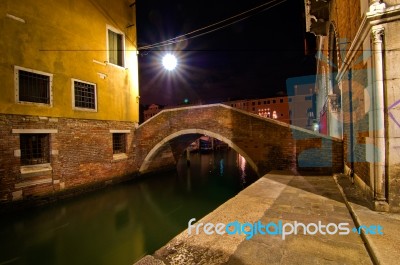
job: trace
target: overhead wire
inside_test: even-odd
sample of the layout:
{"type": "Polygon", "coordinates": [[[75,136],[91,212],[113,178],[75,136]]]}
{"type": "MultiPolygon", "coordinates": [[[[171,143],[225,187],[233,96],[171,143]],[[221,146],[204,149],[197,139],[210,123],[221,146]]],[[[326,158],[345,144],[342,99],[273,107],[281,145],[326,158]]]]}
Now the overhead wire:
{"type": "Polygon", "coordinates": [[[279,1],[277,0],[273,0],[255,7],[241,13],[220,21],[206,26],[192,31],[178,36],[167,40],[152,44],[143,46],[138,48],[138,50],[148,50],[161,47],[166,46],[185,41],[191,39],[199,37],[213,32],[224,28],[244,20],[249,18],[259,13],[266,11],[287,1],[288,0],[283,0],[279,1]],[[213,28],[214,27],[236,18],[241,17],[238,19],[223,25],[216,27],[218,28],[213,28]],[[242,16],[259,9],[260,9],[257,13],[253,13],[243,17],[242,16]],[[212,28],[206,32],[202,32],[203,30],[212,28]],[[193,36],[189,36],[197,32],[201,32],[193,36]],[[268,5],[270,5],[262,9],[261,8],[268,5]]]}

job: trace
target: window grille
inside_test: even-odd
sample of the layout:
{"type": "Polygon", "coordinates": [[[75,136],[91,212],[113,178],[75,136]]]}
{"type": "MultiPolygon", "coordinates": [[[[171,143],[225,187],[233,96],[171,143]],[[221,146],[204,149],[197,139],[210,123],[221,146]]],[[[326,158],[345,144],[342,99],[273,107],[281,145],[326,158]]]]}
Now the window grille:
{"type": "Polygon", "coordinates": [[[19,101],[32,102],[39,103],[50,104],[50,76],[35,73],[22,70],[18,70],[18,79],[19,97],[19,101]]]}
{"type": "Polygon", "coordinates": [[[74,81],[74,91],[75,107],[82,108],[92,109],[96,110],[96,88],[94,84],[84,83],[85,82],[74,81]]]}
{"type": "Polygon", "coordinates": [[[113,154],[126,153],[126,134],[122,133],[114,133],[113,136],[113,154]]]}
{"type": "Polygon", "coordinates": [[[20,134],[20,138],[21,160],[21,165],[31,165],[48,163],[50,162],[49,134],[20,134]]]}

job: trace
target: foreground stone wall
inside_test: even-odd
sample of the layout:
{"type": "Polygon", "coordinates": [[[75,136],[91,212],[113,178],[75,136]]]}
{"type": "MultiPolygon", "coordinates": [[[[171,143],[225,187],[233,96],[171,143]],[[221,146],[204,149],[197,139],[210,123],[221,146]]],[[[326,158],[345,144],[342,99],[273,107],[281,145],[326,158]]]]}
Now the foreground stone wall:
{"type": "Polygon", "coordinates": [[[348,0],[332,0],[324,5],[324,12],[317,8],[321,1],[312,0],[313,14],[326,16],[324,27],[317,35],[318,46],[316,86],[318,113],[328,113],[328,121],[329,133],[343,139],[345,171],[373,204],[375,210],[400,212],[400,166],[399,143],[400,112],[399,71],[398,62],[400,58],[400,38],[398,33],[400,29],[400,0],[370,1],[348,0]]]}

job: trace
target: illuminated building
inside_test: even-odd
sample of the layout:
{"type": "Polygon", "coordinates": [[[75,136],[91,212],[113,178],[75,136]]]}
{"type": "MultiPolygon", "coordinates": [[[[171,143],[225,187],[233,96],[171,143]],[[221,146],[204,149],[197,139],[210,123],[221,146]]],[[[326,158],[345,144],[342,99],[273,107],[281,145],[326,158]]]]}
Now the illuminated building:
{"type": "Polygon", "coordinates": [[[128,1],[118,0],[71,1],[65,0],[40,2],[32,0],[17,1],[3,0],[0,6],[0,50],[1,54],[0,67],[0,78],[2,85],[0,100],[0,201],[5,202],[52,194],[57,191],[84,187],[90,184],[101,184],[113,182],[114,178],[129,174],[130,170],[127,164],[133,159],[131,153],[131,141],[139,116],[138,75],[136,32],[136,6],[128,1]]]}
{"type": "Polygon", "coordinates": [[[297,93],[290,96],[245,100],[237,100],[225,102],[223,104],[249,112],[266,118],[270,118],[307,129],[311,129],[307,116],[307,110],[312,109],[312,94],[307,89],[296,89],[297,93]]]}
{"type": "Polygon", "coordinates": [[[344,170],[364,193],[366,197],[371,201],[375,210],[400,212],[400,176],[399,172],[400,158],[398,150],[399,144],[400,120],[399,103],[400,93],[399,88],[400,84],[398,63],[400,59],[400,41],[399,37],[400,25],[400,1],[396,0],[379,1],[375,0],[328,0],[324,1],[312,0],[305,0],[306,22],[306,30],[316,35],[317,45],[317,71],[315,88],[316,98],[316,113],[321,133],[344,140],[344,158],[345,166],[344,170]]]}

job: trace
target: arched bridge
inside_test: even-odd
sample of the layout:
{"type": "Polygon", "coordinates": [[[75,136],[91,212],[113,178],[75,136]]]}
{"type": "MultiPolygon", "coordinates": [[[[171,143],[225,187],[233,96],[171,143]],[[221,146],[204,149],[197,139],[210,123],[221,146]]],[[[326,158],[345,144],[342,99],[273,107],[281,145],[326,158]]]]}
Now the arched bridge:
{"type": "Polygon", "coordinates": [[[221,104],[213,104],[164,110],[139,126],[135,133],[134,142],[137,166],[141,174],[161,169],[175,163],[189,145],[202,135],[208,135],[226,143],[233,149],[243,156],[246,160],[258,174],[262,175],[274,169],[283,169],[303,171],[311,171],[321,173],[329,173],[342,172],[343,166],[343,145],[342,141],[277,121],[252,114],[221,104]]]}

